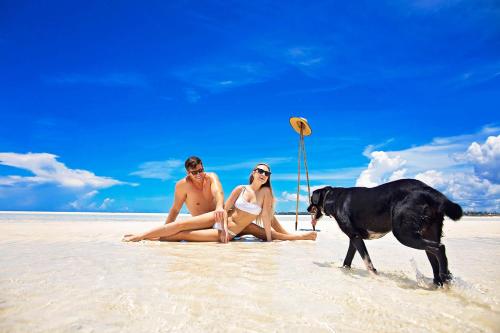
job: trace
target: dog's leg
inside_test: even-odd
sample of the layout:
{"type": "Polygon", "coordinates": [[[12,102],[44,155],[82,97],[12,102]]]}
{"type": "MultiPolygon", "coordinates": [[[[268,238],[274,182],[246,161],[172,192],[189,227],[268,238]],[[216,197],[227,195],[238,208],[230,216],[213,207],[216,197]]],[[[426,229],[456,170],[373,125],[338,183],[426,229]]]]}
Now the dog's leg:
{"type": "Polygon", "coordinates": [[[427,241],[438,245],[431,244],[433,245],[425,247],[426,252],[430,252],[430,254],[435,256],[435,258],[438,262],[439,270],[439,281],[435,281],[436,285],[441,285],[448,282],[452,279],[452,276],[448,269],[448,261],[446,255],[445,245],[440,243],[436,243],[431,241],[427,241]]]}
{"type": "MultiPolygon", "coordinates": [[[[439,258],[430,251],[426,251],[427,256],[431,264],[433,270],[434,280],[434,284],[440,286],[452,279],[452,276],[448,269],[447,263],[447,259],[444,247],[442,255],[445,259],[444,265],[446,265],[443,271],[447,272],[445,275],[445,280],[442,280],[440,273],[440,265],[438,259],[439,258]]],[[[443,219],[442,216],[437,218],[431,225],[426,228],[422,234],[423,238],[431,240],[440,243],[440,241],[442,234],[443,219]]]]}
{"type": "Polygon", "coordinates": [[[452,280],[453,277],[448,268],[448,261],[447,259],[445,245],[440,243],[439,246],[439,255],[437,256],[436,257],[438,261],[439,265],[439,276],[442,282],[443,283],[447,283],[452,280]]]}
{"type": "MultiPolygon", "coordinates": [[[[399,226],[399,227],[394,226],[393,231],[395,236],[402,244],[412,248],[424,250],[434,256],[438,262],[439,270],[439,279],[444,283],[448,282],[452,278],[450,273],[448,270],[448,263],[447,258],[445,252],[445,246],[438,242],[429,240],[422,238],[422,235],[411,228],[403,227],[399,226]]],[[[432,266],[432,260],[431,263],[432,266]]]]}
{"type": "Polygon", "coordinates": [[[363,239],[358,236],[356,236],[350,239],[357,251],[358,251],[362,258],[368,271],[374,274],[377,274],[377,272],[373,265],[365,245],[363,239]]]}
{"type": "Polygon", "coordinates": [[[350,268],[351,266],[352,261],[356,251],[356,247],[354,245],[352,239],[350,239],[349,246],[345,259],[343,265],[344,268],[350,268]]]}
{"type": "Polygon", "coordinates": [[[435,255],[428,251],[426,251],[426,254],[430,263],[432,267],[434,277],[433,281],[435,285],[441,285],[444,283],[443,282],[440,277],[439,272],[439,263],[435,255]]]}

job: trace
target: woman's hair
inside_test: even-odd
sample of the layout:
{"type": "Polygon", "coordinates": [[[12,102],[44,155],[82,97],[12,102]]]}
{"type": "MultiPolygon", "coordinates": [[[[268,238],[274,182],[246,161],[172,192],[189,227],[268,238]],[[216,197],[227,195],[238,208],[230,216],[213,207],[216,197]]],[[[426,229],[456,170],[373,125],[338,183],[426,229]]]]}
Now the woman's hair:
{"type": "MultiPolygon", "coordinates": [[[[270,189],[272,204],[272,210],[271,215],[275,214],[274,213],[274,196],[271,184],[271,175],[269,175],[267,181],[260,187],[267,187],[270,189]]],[[[254,171],[260,166],[266,166],[269,170],[271,173],[271,169],[268,164],[264,163],[258,163],[252,170],[251,174],[249,178],[249,184],[253,184],[252,183],[254,179],[254,171]]],[[[257,221],[256,222],[263,227],[262,222],[261,224],[261,219],[262,211],[261,214],[257,217],[257,221]]]]}
{"type": "MultiPolygon", "coordinates": [[[[255,170],[260,166],[262,165],[265,166],[271,171],[271,169],[268,164],[264,163],[258,163],[252,170],[252,171],[249,178],[249,184],[252,184],[254,177],[253,175],[255,170]]],[[[263,184],[262,187],[269,187],[271,190],[271,194],[272,192],[271,179],[271,175],[269,175],[267,180],[266,183],[263,184]]]]}

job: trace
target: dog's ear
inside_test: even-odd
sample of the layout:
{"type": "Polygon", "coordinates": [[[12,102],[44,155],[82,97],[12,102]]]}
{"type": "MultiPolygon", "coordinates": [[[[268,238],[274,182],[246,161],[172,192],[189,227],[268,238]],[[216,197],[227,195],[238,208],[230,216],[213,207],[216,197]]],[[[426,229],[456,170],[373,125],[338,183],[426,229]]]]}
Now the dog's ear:
{"type": "Polygon", "coordinates": [[[317,206],[319,203],[321,195],[322,189],[318,189],[314,191],[311,197],[311,204],[317,206]]]}

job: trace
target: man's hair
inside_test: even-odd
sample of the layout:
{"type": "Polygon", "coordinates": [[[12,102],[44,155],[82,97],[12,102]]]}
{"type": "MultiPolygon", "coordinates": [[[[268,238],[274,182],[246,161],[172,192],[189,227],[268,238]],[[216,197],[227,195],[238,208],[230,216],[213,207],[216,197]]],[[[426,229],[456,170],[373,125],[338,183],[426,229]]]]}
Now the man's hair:
{"type": "Polygon", "coordinates": [[[202,164],[202,163],[201,159],[195,156],[190,156],[185,162],[185,168],[188,172],[190,169],[194,169],[197,165],[202,164]]]}

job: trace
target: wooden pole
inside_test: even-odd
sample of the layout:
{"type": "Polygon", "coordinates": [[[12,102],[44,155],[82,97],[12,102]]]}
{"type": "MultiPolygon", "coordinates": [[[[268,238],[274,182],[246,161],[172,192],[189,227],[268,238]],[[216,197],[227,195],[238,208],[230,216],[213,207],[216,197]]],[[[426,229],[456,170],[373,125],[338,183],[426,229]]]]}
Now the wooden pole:
{"type": "Polygon", "coordinates": [[[303,155],[306,174],[308,194],[308,200],[310,203],[310,189],[308,169],[307,163],[307,159],[305,146],[304,137],[311,135],[312,131],[306,119],[299,117],[290,117],[290,124],[295,131],[295,132],[299,134],[298,159],[298,173],[297,188],[296,207],[296,211],[295,230],[299,229],[298,228],[298,214],[300,197],[301,159],[301,154],[303,155]]]}
{"type": "Polygon", "coordinates": [[[304,125],[300,124],[300,134],[298,152],[298,177],[297,190],[296,209],[296,214],[295,229],[297,232],[298,224],[298,212],[299,202],[300,182],[300,174],[301,158],[301,154],[303,138],[303,126],[304,125]]]}
{"type": "MultiPolygon", "coordinates": [[[[306,176],[308,193],[308,199],[309,205],[311,202],[310,186],[309,179],[307,162],[307,158],[305,146],[304,138],[302,135],[302,153],[304,157],[304,163],[306,172],[306,176]]],[[[313,226],[313,230],[315,230],[315,226],[313,226]]]]}

